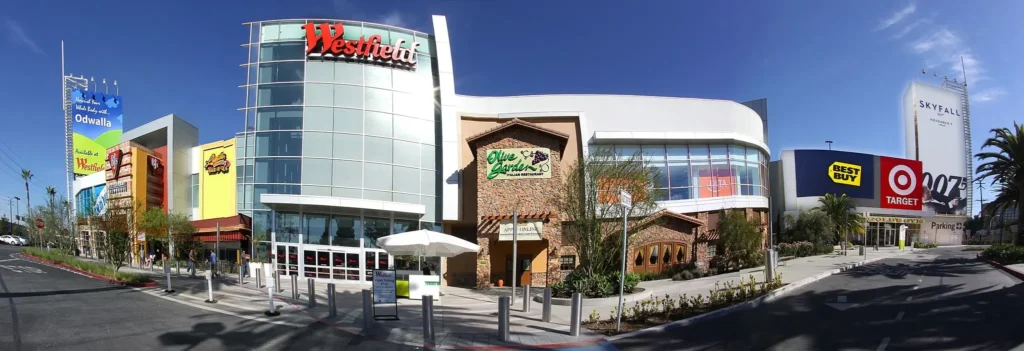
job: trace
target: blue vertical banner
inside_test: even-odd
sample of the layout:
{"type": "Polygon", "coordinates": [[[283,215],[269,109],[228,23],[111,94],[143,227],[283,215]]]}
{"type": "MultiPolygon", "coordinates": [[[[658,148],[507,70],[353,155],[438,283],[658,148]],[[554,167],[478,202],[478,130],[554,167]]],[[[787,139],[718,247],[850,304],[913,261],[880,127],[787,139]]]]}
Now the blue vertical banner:
{"type": "Polygon", "coordinates": [[[123,131],[122,118],[122,102],[120,96],[89,91],[75,88],[72,92],[73,142],[74,173],[78,175],[88,175],[105,169],[106,150],[119,143],[123,131]]]}

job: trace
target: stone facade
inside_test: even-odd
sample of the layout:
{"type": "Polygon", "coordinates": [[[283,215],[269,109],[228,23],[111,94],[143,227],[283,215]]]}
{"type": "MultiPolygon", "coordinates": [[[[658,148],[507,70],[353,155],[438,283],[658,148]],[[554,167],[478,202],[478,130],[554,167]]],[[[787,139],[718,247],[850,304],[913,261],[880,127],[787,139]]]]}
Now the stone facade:
{"type": "Polygon", "coordinates": [[[546,272],[532,271],[531,276],[533,286],[542,286],[560,280],[559,267],[559,249],[562,245],[561,234],[562,223],[557,215],[557,209],[554,205],[555,196],[559,193],[562,178],[564,138],[538,130],[522,126],[512,125],[476,139],[471,146],[475,155],[477,187],[477,212],[478,216],[477,243],[481,248],[477,256],[477,287],[492,286],[496,278],[491,276],[492,260],[504,258],[491,257],[491,245],[498,242],[498,231],[500,219],[487,219],[498,217],[509,216],[517,210],[521,217],[537,216],[543,218],[542,239],[547,245],[547,257],[536,257],[546,261],[546,272]],[[542,179],[525,179],[509,180],[487,179],[487,151],[493,149],[522,148],[539,148],[550,149],[551,178],[542,179]]]}
{"type": "Polygon", "coordinates": [[[637,232],[631,235],[629,242],[627,258],[627,271],[632,272],[636,272],[636,267],[635,258],[637,253],[636,250],[651,244],[676,244],[683,245],[687,248],[684,258],[681,262],[692,262],[693,256],[693,248],[696,241],[696,232],[700,226],[692,223],[686,223],[684,220],[663,216],[646,225],[637,232]]]}

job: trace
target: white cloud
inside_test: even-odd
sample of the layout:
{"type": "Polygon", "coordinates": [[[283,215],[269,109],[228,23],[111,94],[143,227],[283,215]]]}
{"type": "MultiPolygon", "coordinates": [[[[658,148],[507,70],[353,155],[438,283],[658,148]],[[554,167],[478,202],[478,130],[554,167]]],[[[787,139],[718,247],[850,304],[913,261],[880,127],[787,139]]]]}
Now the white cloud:
{"type": "Polygon", "coordinates": [[[923,24],[931,22],[931,19],[920,19],[906,26],[898,33],[893,36],[894,39],[899,39],[905,36],[918,27],[923,24]]]}
{"type": "Polygon", "coordinates": [[[983,90],[974,94],[970,95],[972,102],[986,102],[998,100],[998,99],[1007,94],[1007,92],[1000,88],[993,88],[989,89],[983,90]]]}
{"type": "Polygon", "coordinates": [[[35,53],[45,55],[42,49],[30,38],[24,30],[17,22],[7,19],[9,20],[5,20],[6,27],[8,34],[8,38],[12,43],[25,46],[35,53]]]}
{"type": "Polygon", "coordinates": [[[403,20],[402,15],[396,11],[392,11],[381,18],[379,21],[382,24],[388,25],[392,26],[405,28],[409,24],[403,20]]]}
{"type": "Polygon", "coordinates": [[[910,3],[905,7],[895,12],[887,18],[881,21],[875,30],[883,30],[892,26],[898,23],[908,16],[912,14],[916,11],[916,4],[910,3]]]}

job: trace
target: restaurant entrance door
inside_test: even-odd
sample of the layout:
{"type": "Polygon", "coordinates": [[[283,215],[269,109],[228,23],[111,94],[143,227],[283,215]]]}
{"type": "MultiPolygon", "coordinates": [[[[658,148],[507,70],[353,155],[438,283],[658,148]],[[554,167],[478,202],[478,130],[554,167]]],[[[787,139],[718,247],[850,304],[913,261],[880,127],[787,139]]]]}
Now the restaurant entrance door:
{"type": "Polygon", "coordinates": [[[276,249],[276,262],[278,274],[282,276],[293,275],[298,275],[299,270],[298,247],[297,245],[278,245],[276,249]]]}

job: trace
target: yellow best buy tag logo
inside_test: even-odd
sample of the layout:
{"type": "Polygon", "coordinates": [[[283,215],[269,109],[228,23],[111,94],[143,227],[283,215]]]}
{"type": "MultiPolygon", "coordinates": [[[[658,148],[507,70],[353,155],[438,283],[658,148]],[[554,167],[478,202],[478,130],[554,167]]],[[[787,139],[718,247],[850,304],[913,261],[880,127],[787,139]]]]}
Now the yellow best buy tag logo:
{"type": "Polygon", "coordinates": [[[830,177],[834,183],[860,187],[861,182],[862,166],[840,162],[835,162],[831,164],[828,172],[830,177]]]}

